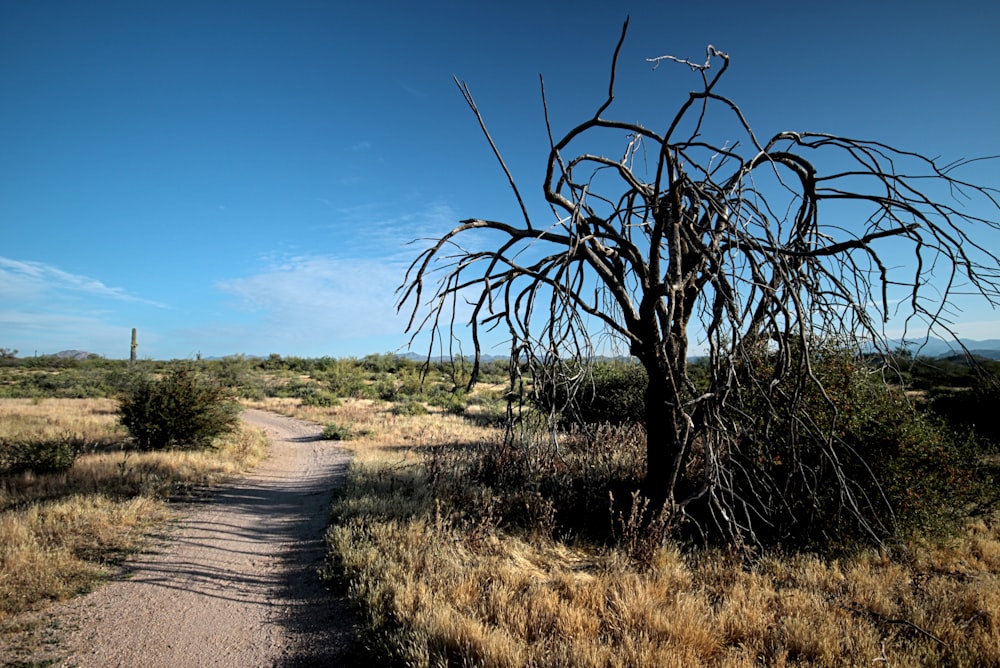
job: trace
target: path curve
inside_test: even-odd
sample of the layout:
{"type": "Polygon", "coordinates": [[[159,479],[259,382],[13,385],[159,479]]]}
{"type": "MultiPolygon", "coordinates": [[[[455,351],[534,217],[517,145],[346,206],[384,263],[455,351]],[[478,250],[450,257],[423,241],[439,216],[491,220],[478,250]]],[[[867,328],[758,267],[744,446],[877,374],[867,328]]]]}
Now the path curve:
{"type": "Polygon", "coordinates": [[[67,629],[63,666],[140,666],[148,668],[347,665],[358,630],[344,602],[324,589],[317,574],[325,553],[323,537],[335,488],[343,482],[350,454],[321,439],[321,426],[267,412],[247,409],[242,413],[245,422],[264,429],[272,443],[271,456],[252,472],[213,492],[205,503],[192,504],[190,513],[129,564],[126,576],[68,604],[62,623],[67,629]]]}

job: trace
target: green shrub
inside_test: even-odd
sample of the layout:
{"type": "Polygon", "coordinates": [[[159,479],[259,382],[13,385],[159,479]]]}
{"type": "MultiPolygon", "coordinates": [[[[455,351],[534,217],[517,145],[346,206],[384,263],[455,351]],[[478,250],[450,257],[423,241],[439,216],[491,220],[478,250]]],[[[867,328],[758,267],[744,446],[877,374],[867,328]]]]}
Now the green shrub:
{"type": "Polygon", "coordinates": [[[58,398],[89,398],[114,396],[121,387],[125,368],[125,361],[96,358],[88,360],[67,360],[47,355],[46,357],[9,360],[7,364],[0,366],[0,396],[15,398],[49,397],[58,398]]]}
{"type": "Polygon", "coordinates": [[[467,403],[465,390],[459,389],[447,389],[442,386],[436,386],[425,398],[427,404],[444,409],[449,412],[455,414],[460,414],[464,413],[467,403]]]}
{"type": "Polygon", "coordinates": [[[351,439],[353,435],[349,429],[338,424],[331,423],[325,427],[322,433],[322,438],[326,440],[343,441],[351,439]]]}
{"type": "Polygon", "coordinates": [[[397,415],[406,415],[411,416],[424,415],[429,412],[425,405],[417,401],[408,401],[408,402],[397,404],[393,407],[393,413],[397,415]]]}
{"type": "Polygon", "coordinates": [[[973,379],[968,388],[934,388],[930,394],[930,408],[956,429],[971,431],[995,450],[1000,444],[1000,379],[991,375],[973,379]]]}
{"type": "Polygon", "coordinates": [[[217,382],[202,376],[187,368],[170,369],[160,380],[144,375],[135,375],[119,400],[119,420],[136,442],[138,448],[148,450],[180,448],[197,448],[209,446],[216,437],[234,430],[238,424],[239,407],[229,390],[217,382]]]}
{"type": "Polygon", "coordinates": [[[339,397],[350,398],[373,398],[374,392],[365,382],[364,371],[356,360],[346,359],[348,360],[338,360],[330,364],[322,379],[327,385],[330,392],[339,397]]]}
{"type": "Polygon", "coordinates": [[[392,401],[396,400],[399,394],[399,389],[396,380],[391,376],[386,376],[375,381],[373,388],[379,399],[386,401],[392,401]]]}
{"type": "Polygon", "coordinates": [[[262,399],[265,395],[261,374],[256,369],[255,362],[242,355],[235,355],[202,363],[204,366],[220,384],[228,388],[238,396],[248,399],[262,399]]]}
{"type": "Polygon", "coordinates": [[[82,444],[77,439],[67,436],[53,441],[31,442],[0,440],[0,470],[9,473],[19,473],[27,471],[38,473],[48,473],[65,471],[71,468],[82,448],[82,444]]]}
{"type": "Polygon", "coordinates": [[[736,498],[752,498],[751,490],[766,484],[772,493],[767,505],[756,510],[767,520],[766,539],[811,546],[870,540],[869,528],[880,540],[917,531],[947,532],[958,527],[957,519],[987,496],[990,483],[974,440],[947,428],[942,422],[917,411],[899,387],[889,386],[861,360],[834,348],[819,350],[811,360],[812,372],[823,388],[804,376],[772,384],[766,364],[757,365],[729,409],[737,447],[733,454],[739,466],[734,492],[736,498]],[[858,504],[854,506],[844,496],[845,485],[858,504]],[[868,529],[857,521],[860,514],[868,523],[868,529]]]}
{"type": "Polygon", "coordinates": [[[306,406],[325,407],[335,407],[340,405],[340,399],[332,393],[311,387],[307,391],[302,393],[302,405],[306,406]]]}
{"type": "MultiPolygon", "coordinates": [[[[643,423],[645,418],[644,397],[648,381],[645,369],[640,364],[617,362],[598,362],[589,367],[582,382],[572,387],[561,378],[546,382],[537,400],[538,407],[546,413],[554,410],[560,413],[567,422],[572,421],[588,424],[606,423],[616,425],[643,423]]],[[[571,377],[577,374],[574,369],[565,375],[571,377]]]]}

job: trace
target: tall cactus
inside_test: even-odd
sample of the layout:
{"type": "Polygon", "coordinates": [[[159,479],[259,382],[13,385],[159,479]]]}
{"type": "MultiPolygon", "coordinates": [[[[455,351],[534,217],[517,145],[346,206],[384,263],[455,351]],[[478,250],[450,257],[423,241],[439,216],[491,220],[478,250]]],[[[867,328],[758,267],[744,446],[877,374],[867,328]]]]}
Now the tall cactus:
{"type": "Polygon", "coordinates": [[[136,360],[137,342],[137,329],[132,327],[131,334],[131,341],[130,354],[129,369],[131,372],[134,368],[136,360]]]}

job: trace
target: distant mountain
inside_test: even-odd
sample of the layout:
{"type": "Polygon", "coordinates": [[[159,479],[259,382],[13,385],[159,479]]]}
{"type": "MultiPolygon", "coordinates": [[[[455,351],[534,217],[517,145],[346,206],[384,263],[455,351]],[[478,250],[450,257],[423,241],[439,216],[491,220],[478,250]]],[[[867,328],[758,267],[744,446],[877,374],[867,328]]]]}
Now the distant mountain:
{"type": "MultiPolygon", "coordinates": [[[[948,341],[936,338],[930,338],[927,342],[908,340],[906,348],[916,354],[926,357],[947,357],[964,354],[961,348],[953,341],[948,341]]],[[[1000,360],[1000,339],[975,340],[971,339],[962,339],[961,342],[972,355],[992,359],[1000,360]]],[[[890,345],[894,347],[902,347],[902,340],[891,340],[890,345]]]]}
{"type": "MultiPolygon", "coordinates": [[[[411,351],[397,356],[399,357],[418,362],[423,362],[427,361],[427,355],[411,351]]],[[[481,363],[488,363],[496,361],[505,361],[509,359],[509,355],[492,355],[484,354],[480,357],[481,363]]],[[[451,361],[451,357],[444,355],[439,355],[431,358],[431,361],[441,363],[451,361]]],[[[470,362],[474,360],[474,355],[465,355],[464,358],[470,362]]]]}
{"type": "MultiPolygon", "coordinates": [[[[918,340],[907,340],[906,349],[921,356],[933,358],[959,356],[965,355],[960,347],[953,341],[948,341],[938,338],[930,338],[925,342],[918,340]]],[[[1000,361],[1000,339],[988,339],[984,340],[962,339],[961,341],[971,355],[1000,361]]],[[[399,357],[421,362],[426,361],[427,355],[410,351],[399,357]]],[[[505,355],[484,355],[480,358],[482,362],[505,361],[510,358],[505,355]]],[[[903,340],[896,339],[888,342],[890,350],[903,347],[903,340]]],[[[446,362],[451,360],[447,355],[439,355],[432,358],[432,362],[446,362]]],[[[633,359],[626,356],[613,359],[626,360],[633,359]]],[[[470,355],[465,355],[466,359],[470,361],[474,358],[470,355]]],[[[597,359],[612,359],[601,357],[597,359]]]]}
{"type": "Polygon", "coordinates": [[[101,356],[87,351],[75,350],[65,350],[54,354],[54,357],[61,358],[79,360],[84,360],[101,357],[101,356]]]}

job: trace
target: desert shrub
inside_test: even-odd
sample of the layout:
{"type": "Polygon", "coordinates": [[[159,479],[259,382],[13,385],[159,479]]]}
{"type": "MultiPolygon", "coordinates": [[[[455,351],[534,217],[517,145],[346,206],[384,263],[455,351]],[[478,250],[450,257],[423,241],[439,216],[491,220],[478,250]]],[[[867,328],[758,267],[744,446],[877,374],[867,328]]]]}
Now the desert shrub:
{"type": "Polygon", "coordinates": [[[399,394],[399,389],[396,380],[391,376],[385,376],[375,381],[373,388],[378,398],[384,401],[392,401],[396,400],[399,394]]]}
{"type": "Polygon", "coordinates": [[[403,364],[404,366],[407,362],[393,353],[385,353],[383,354],[370,354],[364,357],[360,363],[363,369],[369,372],[380,374],[395,374],[403,364]]]}
{"type": "Polygon", "coordinates": [[[418,401],[408,401],[394,405],[392,410],[395,415],[415,416],[420,415],[426,415],[429,411],[425,405],[418,401]]]}
{"type": "Polygon", "coordinates": [[[468,445],[435,448],[428,454],[427,469],[436,502],[449,513],[475,524],[491,517],[507,531],[586,540],[601,545],[615,542],[617,528],[613,518],[633,514],[631,503],[645,501],[633,494],[640,485],[644,469],[645,432],[640,425],[602,425],[591,431],[573,430],[554,440],[543,416],[531,414],[511,433],[468,445]]]}
{"type": "Polygon", "coordinates": [[[425,377],[421,369],[414,365],[402,367],[396,377],[398,382],[396,390],[397,392],[397,397],[404,396],[412,399],[423,395],[425,382],[425,377]]]}
{"type": "Polygon", "coordinates": [[[300,393],[303,406],[327,407],[325,408],[340,406],[340,400],[335,394],[314,387],[310,387],[300,393]]]}
{"type": "Polygon", "coordinates": [[[188,367],[172,368],[160,379],[141,374],[135,375],[119,399],[119,421],[129,432],[139,449],[150,450],[181,448],[198,448],[210,445],[215,438],[235,429],[238,422],[239,406],[233,399],[231,391],[215,380],[201,375],[188,367]]]}
{"type": "Polygon", "coordinates": [[[234,355],[203,363],[206,368],[219,383],[233,391],[238,396],[249,399],[262,399],[265,395],[263,379],[257,368],[261,363],[241,355],[234,355]]]}
{"type": "Polygon", "coordinates": [[[374,398],[375,393],[373,388],[366,383],[362,366],[355,360],[351,359],[335,360],[329,365],[325,372],[321,375],[321,379],[327,386],[330,392],[339,397],[350,398],[374,398]]]}
{"type": "Polygon", "coordinates": [[[316,383],[295,377],[285,381],[275,380],[271,384],[267,392],[269,396],[278,397],[306,399],[307,397],[320,391],[316,383]]]}
{"type": "MultiPolygon", "coordinates": [[[[797,393],[788,387],[747,381],[729,409],[731,439],[722,455],[732,459],[733,499],[750,499],[764,487],[762,507],[754,508],[758,540],[793,548],[824,549],[834,544],[846,547],[876,539],[886,541],[918,532],[946,533],[957,528],[970,509],[989,503],[991,481],[975,441],[913,408],[900,388],[886,385],[867,363],[834,349],[820,351],[811,367],[824,389],[807,378],[797,393]],[[852,509],[840,491],[843,482],[861,505],[852,509]],[[871,535],[853,512],[869,517],[871,535]],[[806,437],[795,441],[788,437],[797,430],[806,437]]],[[[608,365],[593,374],[599,404],[584,407],[599,426],[567,427],[553,434],[544,411],[526,412],[506,437],[451,452],[437,450],[432,468],[436,492],[443,503],[470,512],[461,485],[475,483],[491,490],[489,514],[502,517],[505,526],[528,528],[535,522],[550,522],[555,534],[579,536],[601,544],[627,542],[635,547],[635,530],[642,526],[657,527],[651,542],[642,543],[647,553],[669,529],[681,540],[712,519],[691,513],[686,523],[671,524],[647,500],[636,494],[644,479],[645,436],[640,413],[627,420],[619,419],[638,407],[645,378],[630,365],[608,365]],[[604,413],[613,405],[617,414],[604,413]]],[[[693,469],[685,473],[697,481],[700,471],[693,469]]]]}
{"type": "Polygon", "coordinates": [[[863,361],[833,347],[820,350],[811,360],[812,378],[801,377],[782,383],[769,383],[766,364],[755,365],[756,379],[749,378],[729,409],[734,438],[733,458],[737,461],[734,498],[752,498],[751,488],[768,487],[767,506],[757,509],[767,527],[765,541],[811,546],[889,538],[918,531],[944,532],[958,527],[957,521],[971,506],[983,500],[989,485],[975,442],[914,408],[899,387],[888,385],[863,361]],[[858,505],[853,507],[841,491],[847,486],[858,505]],[[856,520],[864,515],[867,525],[856,520]]]}
{"type": "Polygon", "coordinates": [[[508,359],[501,359],[482,362],[479,373],[479,383],[496,385],[501,384],[505,384],[509,381],[510,375],[510,364],[508,359]]]}
{"type": "Polygon", "coordinates": [[[326,440],[342,441],[351,439],[353,435],[349,429],[343,426],[333,423],[326,425],[322,433],[322,438],[326,440]]]}
{"type": "Polygon", "coordinates": [[[20,441],[0,439],[0,472],[16,474],[27,471],[38,473],[49,473],[65,471],[72,467],[83,446],[80,440],[67,435],[58,439],[42,441],[20,441]]]}
{"type": "Polygon", "coordinates": [[[125,369],[124,362],[104,360],[100,358],[88,360],[66,360],[48,355],[42,358],[30,358],[14,360],[7,366],[0,367],[0,396],[14,398],[50,397],[55,398],[93,398],[113,396],[121,387],[125,369]],[[47,367],[39,363],[39,359],[52,364],[47,367]]]}
{"type": "Polygon", "coordinates": [[[465,408],[462,413],[465,418],[482,426],[502,426],[507,419],[507,403],[503,397],[493,392],[480,392],[467,397],[465,408]]]}
{"type": "Polygon", "coordinates": [[[930,409],[955,429],[971,431],[993,449],[1000,447],[1000,378],[992,374],[973,378],[967,388],[935,388],[930,395],[930,409]]]}
{"type": "Polygon", "coordinates": [[[643,423],[645,414],[644,397],[648,381],[645,369],[639,364],[623,362],[597,362],[583,369],[571,368],[554,376],[543,384],[536,398],[536,405],[546,413],[554,412],[561,414],[564,423],[575,422],[590,424],[608,423],[616,425],[643,423]],[[578,375],[582,380],[574,380],[578,375]]]}
{"type": "Polygon", "coordinates": [[[464,389],[452,387],[448,389],[441,385],[437,385],[426,395],[426,400],[429,405],[445,409],[447,411],[454,414],[460,414],[464,413],[466,406],[466,394],[464,389]]]}

